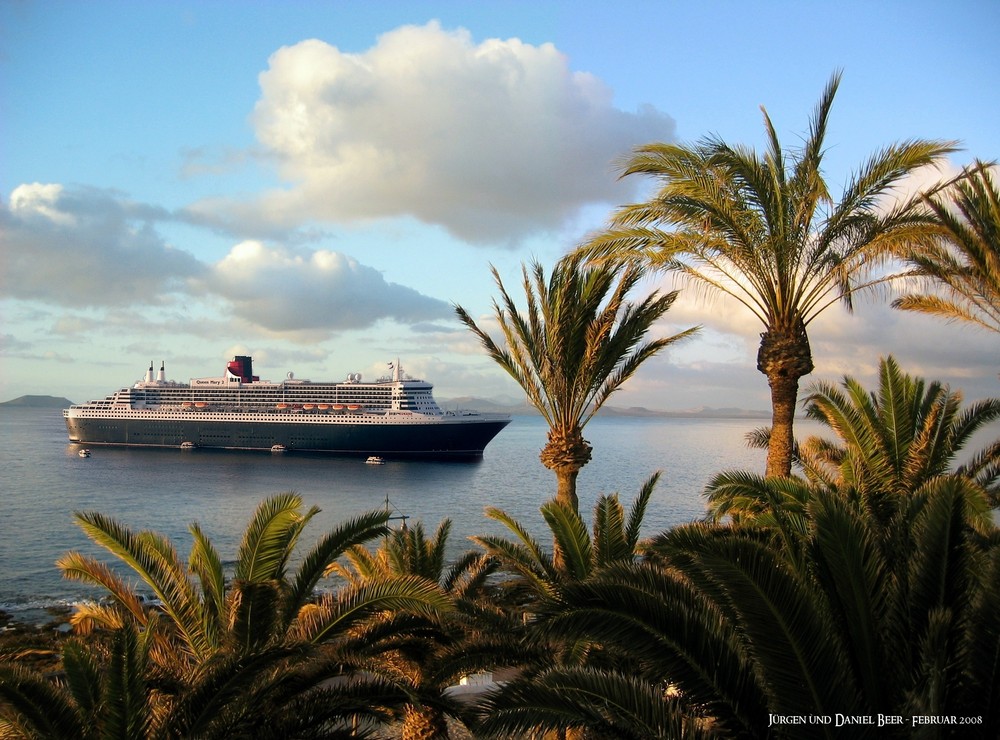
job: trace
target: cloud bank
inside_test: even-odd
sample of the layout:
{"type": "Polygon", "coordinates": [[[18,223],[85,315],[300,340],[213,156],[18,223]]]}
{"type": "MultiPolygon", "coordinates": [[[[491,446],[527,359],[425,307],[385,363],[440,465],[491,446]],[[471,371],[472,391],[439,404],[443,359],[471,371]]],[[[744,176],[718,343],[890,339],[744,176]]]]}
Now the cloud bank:
{"type": "Polygon", "coordinates": [[[291,187],[269,194],[253,205],[254,213],[289,222],[312,219],[340,222],[407,215],[444,228],[455,237],[471,243],[511,242],[532,232],[557,230],[588,204],[618,201],[632,184],[616,183],[614,162],[637,144],[673,138],[674,120],[650,107],[631,114],[614,108],[611,89],[591,74],[570,71],[566,58],[551,44],[535,46],[514,39],[473,42],[467,30],[445,31],[435,22],[419,27],[405,26],[382,35],[374,47],[360,54],[347,53],[320,40],[309,40],[277,50],[260,76],[261,97],[251,118],[260,144],[279,161],[279,174],[291,187]]]}
{"type": "Polygon", "coordinates": [[[116,193],[94,189],[38,183],[20,186],[12,192],[9,209],[0,204],[0,298],[35,301],[61,307],[106,309],[161,304],[169,300],[190,305],[203,301],[223,306],[223,313],[269,331],[289,335],[308,330],[313,338],[324,338],[337,331],[369,327],[388,317],[405,324],[428,322],[451,315],[448,303],[385,280],[381,273],[339,253],[326,250],[294,252],[283,246],[248,241],[235,245],[223,259],[211,264],[168,244],[157,230],[157,223],[176,219],[163,209],[127,201],[116,193]]]}
{"type": "Polygon", "coordinates": [[[387,283],[378,271],[336,252],[321,250],[298,256],[280,248],[269,248],[260,242],[248,241],[235,246],[225,258],[213,266],[205,282],[213,294],[230,301],[235,315],[272,331],[296,331],[304,329],[350,329],[367,327],[381,319],[391,317],[405,324],[450,316],[448,304],[394,283],[387,283]]]}
{"type": "Polygon", "coordinates": [[[158,296],[183,288],[184,281],[205,269],[191,254],[168,246],[154,229],[154,222],[167,216],[162,210],[130,202],[111,192],[89,188],[66,188],[61,185],[33,183],[19,186],[11,193],[9,209],[0,204],[0,251],[3,257],[3,269],[0,273],[0,296],[43,301],[69,307],[118,306],[156,302],[158,296]]]}

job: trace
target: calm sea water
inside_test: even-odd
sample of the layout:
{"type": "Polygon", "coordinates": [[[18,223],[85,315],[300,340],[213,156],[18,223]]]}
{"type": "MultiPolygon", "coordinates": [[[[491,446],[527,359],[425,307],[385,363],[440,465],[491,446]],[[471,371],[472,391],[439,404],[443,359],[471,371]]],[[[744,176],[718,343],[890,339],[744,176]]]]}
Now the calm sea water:
{"type": "MultiPolygon", "coordinates": [[[[548,429],[539,417],[517,417],[488,447],[482,462],[390,462],[378,467],[350,458],[227,452],[93,448],[92,458],[79,458],[76,446],[68,444],[60,410],[0,409],[0,608],[16,616],[95,595],[83,586],[63,580],[53,562],[71,548],[105,557],[72,522],[73,511],[95,510],[112,516],[135,529],[150,528],[169,536],[185,558],[190,547],[188,524],[198,521],[225,559],[234,557],[239,538],[256,505],[270,494],[292,490],[323,510],[308,526],[299,546],[304,549],[335,524],[366,511],[384,508],[386,502],[432,532],[446,516],[454,522],[450,542],[455,555],[474,546],[465,539],[474,534],[507,532],[484,516],[486,506],[500,507],[516,517],[544,542],[545,528],[537,507],[555,493],[555,477],[537,459],[548,429]]],[[[763,469],[763,452],[746,449],[742,437],[760,421],[623,418],[594,418],[584,432],[594,449],[592,462],[582,470],[578,483],[581,507],[587,519],[599,494],[618,491],[627,507],[644,481],[658,469],[663,473],[645,518],[645,536],[703,515],[701,492],[714,473],[731,468],[763,469]]]]}

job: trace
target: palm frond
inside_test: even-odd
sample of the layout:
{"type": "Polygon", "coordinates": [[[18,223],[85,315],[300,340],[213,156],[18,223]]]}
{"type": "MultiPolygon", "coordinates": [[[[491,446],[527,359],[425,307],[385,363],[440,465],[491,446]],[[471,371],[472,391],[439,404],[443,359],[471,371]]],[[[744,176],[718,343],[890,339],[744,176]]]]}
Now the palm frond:
{"type": "Polygon", "coordinates": [[[134,533],[126,527],[113,519],[97,512],[85,512],[74,515],[77,523],[94,542],[103,547],[130,566],[152,590],[183,636],[186,649],[195,655],[204,655],[211,648],[205,632],[201,604],[193,585],[187,577],[185,566],[177,560],[170,561],[167,556],[171,549],[164,545],[164,538],[148,533],[134,533]]]}
{"type": "Polygon", "coordinates": [[[287,492],[267,498],[259,504],[246,529],[238,549],[234,577],[244,581],[267,580],[284,577],[284,570],[303,525],[319,511],[315,507],[306,512],[302,512],[302,498],[295,493],[287,492]]]}
{"type": "Polygon", "coordinates": [[[357,624],[384,610],[412,611],[419,614],[431,614],[451,611],[453,605],[437,584],[416,576],[406,576],[365,583],[360,586],[347,588],[337,595],[328,594],[321,597],[317,603],[301,610],[298,622],[298,632],[303,640],[314,643],[319,643],[342,634],[357,624]]]}
{"type": "Polygon", "coordinates": [[[562,555],[562,565],[566,570],[568,578],[575,580],[586,578],[592,570],[592,544],[589,532],[579,513],[570,506],[557,500],[550,500],[541,507],[542,515],[553,534],[555,546],[562,555]]]}
{"type": "Polygon", "coordinates": [[[640,740],[710,737],[709,729],[699,732],[696,718],[691,716],[678,698],[666,698],[664,687],[621,674],[584,668],[564,668],[547,671],[536,677],[512,681],[488,698],[482,710],[484,718],[476,730],[487,735],[518,736],[576,728],[585,728],[604,737],[640,740]]]}
{"type": "Polygon", "coordinates": [[[18,731],[22,736],[71,740],[75,738],[87,738],[92,736],[85,716],[80,714],[67,692],[60,690],[59,686],[40,674],[31,671],[21,666],[0,663],[0,718],[18,731]]]}
{"type": "Polygon", "coordinates": [[[383,510],[369,512],[343,522],[321,538],[302,559],[289,592],[287,613],[290,620],[311,596],[320,578],[329,571],[331,564],[353,546],[361,545],[386,534],[389,513],[383,510]]]}

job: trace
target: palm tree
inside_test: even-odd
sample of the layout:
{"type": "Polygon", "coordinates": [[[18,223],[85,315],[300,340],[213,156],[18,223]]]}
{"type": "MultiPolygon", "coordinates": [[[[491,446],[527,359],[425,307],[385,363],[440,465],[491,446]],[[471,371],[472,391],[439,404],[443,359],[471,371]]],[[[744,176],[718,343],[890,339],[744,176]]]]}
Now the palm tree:
{"type": "Polygon", "coordinates": [[[108,647],[109,661],[100,661],[96,652],[77,640],[66,642],[63,652],[63,679],[59,681],[14,663],[0,665],[0,736],[29,738],[38,737],[87,740],[103,738],[124,738],[146,740],[158,724],[150,689],[147,684],[148,634],[142,636],[130,626],[115,632],[108,647]]]}
{"type": "Polygon", "coordinates": [[[350,520],[323,537],[302,560],[297,571],[291,578],[287,570],[303,528],[320,511],[315,506],[303,512],[301,496],[288,492],[263,500],[245,530],[228,585],[221,557],[197,523],[190,526],[193,542],[188,563],[182,562],[169,539],[152,531],[134,532],[112,518],[97,512],[76,513],[76,521],[92,540],[129,566],[153,593],[160,606],[153,610],[134,588],[105,563],[73,551],[56,561],[65,577],[97,586],[107,591],[111,602],[80,604],[71,621],[84,634],[97,627],[115,629],[130,621],[142,629],[158,625],[162,638],[154,654],[171,660],[180,656],[185,664],[196,665],[225,648],[246,654],[286,634],[301,610],[312,601],[314,590],[328,565],[353,545],[385,534],[388,513],[375,511],[350,520]],[[161,611],[168,619],[157,619],[161,611]]]}
{"type": "Polygon", "coordinates": [[[540,263],[522,269],[527,308],[525,315],[518,310],[494,267],[492,272],[502,297],[501,305],[494,301],[495,317],[503,333],[504,345],[500,345],[460,306],[454,307],[460,319],[479,338],[490,357],[524,389],[531,404],[542,414],[549,426],[548,440],[540,455],[542,463],[557,474],[557,498],[577,510],[576,479],[581,468],[591,459],[591,446],[583,437],[583,428],[605,401],[629,379],[643,362],[666,347],[696,332],[696,327],[667,338],[642,341],[653,324],[667,312],[678,295],[676,291],[663,295],[655,291],[637,304],[627,301],[627,295],[645,274],[642,268],[632,265],[621,269],[602,266],[585,267],[576,259],[563,258],[556,264],[547,282],[540,263]]]}
{"type": "MultiPolygon", "coordinates": [[[[578,511],[559,499],[551,499],[540,509],[554,540],[553,555],[549,555],[520,522],[501,509],[487,508],[488,517],[505,525],[514,535],[513,539],[489,535],[472,537],[510,578],[500,584],[500,599],[512,616],[510,632],[522,648],[507,651],[508,664],[516,667],[520,676],[511,686],[545,686],[541,691],[552,696],[573,693],[573,684],[578,675],[605,674],[610,667],[618,665],[618,655],[591,641],[572,638],[555,639],[537,628],[539,615],[559,612],[566,589],[577,583],[589,581],[608,569],[637,560],[642,549],[640,530],[649,501],[659,477],[657,472],[644,483],[627,513],[616,494],[600,496],[593,509],[592,534],[578,511]]],[[[530,729],[559,731],[561,737],[582,737],[580,731],[587,723],[551,724],[550,719],[520,713],[521,703],[528,697],[503,692],[503,699],[487,702],[488,711],[480,711],[479,731],[489,733],[495,730],[492,723],[501,722],[503,732],[519,736],[530,729]]],[[[613,724],[599,728],[604,732],[614,733],[613,724]]],[[[630,687],[618,686],[618,690],[628,694],[630,687]]]]}
{"type": "MultiPolygon", "coordinates": [[[[984,399],[962,410],[962,395],[937,382],[927,383],[923,379],[905,374],[891,356],[880,361],[878,389],[868,392],[857,379],[845,376],[840,387],[822,381],[811,386],[806,403],[806,416],[820,422],[836,434],[836,442],[814,435],[797,446],[797,460],[805,475],[805,481],[788,481],[784,486],[774,486],[749,472],[725,472],[715,477],[706,489],[710,516],[717,522],[727,515],[746,520],[801,510],[814,487],[840,490],[845,495],[862,497],[874,511],[892,511],[896,507],[892,499],[909,496],[933,479],[950,474],[966,479],[980,491],[983,505],[991,498],[994,506],[1000,496],[1000,439],[973,453],[965,463],[956,461],[978,431],[1000,418],[1000,399],[984,399]]],[[[985,507],[977,515],[989,517],[985,507]]]]}
{"type": "Polygon", "coordinates": [[[1000,333],[1000,192],[993,181],[989,164],[978,161],[974,165],[965,169],[960,177],[942,185],[923,196],[924,201],[941,223],[940,239],[925,240],[915,244],[903,255],[918,273],[944,292],[940,293],[906,295],[895,300],[892,305],[897,308],[931,314],[945,319],[962,321],[1000,333]]]}
{"type": "MultiPolygon", "coordinates": [[[[1000,642],[994,611],[1000,604],[1000,549],[995,524],[985,536],[968,525],[968,509],[976,495],[966,480],[952,476],[929,481],[923,495],[900,500],[900,527],[891,544],[866,510],[835,491],[821,489],[806,503],[804,541],[792,553],[762,535],[760,528],[700,522],[678,527],[653,539],[644,562],[618,565],[562,589],[560,609],[539,615],[538,628],[554,639],[590,641],[633,658],[631,670],[589,671],[560,669],[509,683],[482,708],[485,729],[498,734],[541,728],[585,727],[623,737],[682,737],[682,732],[737,737],[785,736],[781,727],[769,727],[770,715],[961,715],[968,712],[982,721],[967,731],[970,737],[992,737],[1000,717],[1000,675],[995,671],[1000,642]]],[[[839,731],[832,724],[789,727],[796,737],[836,737],[839,731]]],[[[786,481],[769,477],[767,485],[778,486],[786,481]]],[[[782,539],[797,542],[798,531],[782,539]]]]}
{"type": "Polygon", "coordinates": [[[222,740],[233,737],[285,738],[298,737],[356,738],[365,736],[353,730],[356,725],[386,723],[393,715],[386,707],[399,704],[406,698],[388,684],[373,679],[333,685],[321,685],[331,672],[322,659],[301,660],[306,654],[302,646],[282,645],[266,648],[250,656],[218,653],[190,673],[180,687],[171,684],[150,660],[151,629],[140,634],[130,622],[99,639],[92,636],[85,642],[73,638],[64,646],[62,675],[58,678],[15,664],[0,664],[0,737],[90,739],[199,737],[204,740],[222,740]]]}
{"type": "Polygon", "coordinates": [[[514,539],[490,535],[473,535],[472,539],[500,564],[500,568],[515,577],[504,586],[518,595],[512,600],[533,609],[540,603],[556,600],[565,584],[588,579],[601,570],[615,564],[634,561],[641,551],[640,530],[647,507],[660,474],[655,472],[641,487],[626,516],[617,494],[601,495],[595,503],[591,534],[579,512],[557,498],[547,502],[539,509],[553,537],[555,548],[564,554],[562,559],[554,559],[531,535],[523,524],[503,510],[491,507],[486,510],[487,517],[503,524],[515,535],[514,539]]]}
{"type": "Polygon", "coordinates": [[[149,677],[163,687],[165,701],[186,735],[209,736],[208,727],[222,725],[221,735],[238,734],[236,727],[279,728],[336,722],[326,709],[305,706],[315,698],[325,697],[325,706],[369,717],[382,699],[402,707],[406,695],[381,681],[343,681],[358,669],[359,656],[352,651],[351,632],[387,610],[426,615],[451,608],[433,585],[418,577],[390,578],[317,596],[314,591],[329,566],[349,548],[387,533],[388,512],[373,511],[348,521],[326,534],[301,558],[294,573],[289,568],[303,528],[319,510],[315,507],[303,511],[301,497],[287,492],[261,502],[243,536],[229,580],[215,548],[199,526],[192,524],[193,546],[187,563],[182,562],[169,539],[152,531],[134,532],[115,520],[95,512],[77,513],[76,520],[92,540],[128,565],[157,598],[154,607],[107,564],[73,551],[57,561],[65,576],[104,588],[111,601],[81,605],[71,618],[77,631],[136,629],[149,643],[149,677]],[[371,694],[365,702],[354,696],[365,691],[371,694]],[[333,677],[340,681],[334,688],[324,683],[333,677]]]}
{"type": "Polygon", "coordinates": [[[359,645],[358,651],[372,656],[365,669],[399,687],[409,697],[403,710],[402,740],[429,740],[449,737],[447,716],[462,718],[462,706],[449,697],[447,690],[464,675],[480,668],[483,651],[479,616],[495,609],[486,603],[486,583],[496,564],[481,553],[469,551],[447,566],[446,551],[452,522],[445,518],[431,537],[427,537],[422,523],[402,526],[385,537],[374,552],[359,543],[345,552],[346,562],[333,563],[327,571],[340,576],[356,587],[400,577],[418,577],[433,585],[454,607],[449,611],[422,615],[386,611],[380,619],[368,622],[352,636],[359,645]]]}
{"type": "Polygon", "coordinates": [[[623,168],[623,175],[650,175],[663,183],[650,202],[624,206],[614,214],[609,229],[582,246],[576,254],[600,262],[637,262],[677,273],[708,289],[733,297],[760,320],[763,327],[756,365],[769,381],[773,416],[766,470],[768,476],[789,476],[793,449],[793,423],[799,380],[814,369],[807,326],[838,299],[851,311],[853,294],[892,278],[873,271],[881,257],[927,232],[931,219],[908,201],[886,208],[882,200],[907,175],[954,150],[953,143],[917,140],[891,145],[870,158],[848,184],[838,203],[831,196],[822,169],[828,120],[841,75],[835,74],[825,89],[802,147],[790,154],[783,149],[768,114],[763,112],[768,147],[762,154],[743,146],[732,146],[716,137],[707,137],[695,146],[656,143],[638,148],[623,168]]]}

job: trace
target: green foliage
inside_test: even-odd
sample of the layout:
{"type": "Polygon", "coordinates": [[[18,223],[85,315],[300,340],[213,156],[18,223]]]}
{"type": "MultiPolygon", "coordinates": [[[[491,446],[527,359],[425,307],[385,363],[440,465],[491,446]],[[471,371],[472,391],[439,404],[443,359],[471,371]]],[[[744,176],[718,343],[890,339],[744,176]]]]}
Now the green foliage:
{"type": "MultiPolygon", "coordinates": [[[[827,383],[813,384],[807,397],[806,416],[820,422],[836,435],[835,441],[814,435],[797,446],[797,461],[805,476],[777,482],[746,472],[730,471],[715,476],[706,489],[710,517],[717,522],[728,516],[740,521],[773,524],[775,518],[800,516],[814,489],[838,490],[843,496],[862,502],[885,528],[891,526],[899,512],[896,499],[913,495],[940,476],[956,476],[969,482],[975,492],[969,496],[971,520],[988,527],[991,503],[995,508],[1000,492],[1000,440],[970,454],[965,462],[957,462],[975,434],[1000,418],[1000,399],[985,399],[962,409],[962,395],[938,383],[905,374],[891,356],[879,362],[879,388],[870,392],[852,377],[845,377],[840,387],[827,383]]],[[[766,429],[758,434],[766,438],[766,429]]]]}
{"type": "Polygon", "coordinates": [[[438,586],[417,575],[387,576],[316,598],[314,587],[340,555],[387,532],[387,512],[373,512],[345,522],[318,540],[291,573],[293,555],[303,530],[319,509],[303,510],[300,497],[287,492],[263,501],[250,520],[238,549],[231,580],[223,571],[222,560],[203,531],[192,524],[193,547],[187,564],[182,562],[168,539],[152,531],[135,532],[107,516],[95,512],[77,514],[77,522],[95,542],[129,566],[160,601],[151,606],[103,562],[72,552],[58,561],[66,576],[106,589],[110,603],[83,605],[72,618],[77,629],[92,636],[88,647],[70,646],[64,656],[68,689],[50,685],[43,678],[6,667],[0,674],[0,689],[7,701],[0,709],[3,720],[26,735],[96,737],[231,737],[364,736],[364,731],[354,734],[356,721],[385,722],[410,701],[410,692],[391,682],[357,673],[374,652],[358,641],[358,635],[387,614],[434,621],[454,607],[438,586]],[[62,708],[57,713],[40,711],[44,700],[62,708]]]}
{"type": "Polygon", "coordinates": [[[822,171],[827,125],[841,76],[835,73],[823,93],[801,147],[789,152],[782,147],[767,112],[763,111],[767,142],[763,153],[710,136],[693,145],[656,143],[637,148],[623,168],[623,174],[652,176],[660,186],[648,202],[624,206],[613,215],[610,226],[579,249],[577,255],[601,264],[641,264],[676,273],[707,292],[729,295],[759,319],[763,327],[757,366],[771,384],[774,418],[768,458],[768,475],[788,475],[791,469],[793,415],[799,378],[813,370],[807,327],[825,309],[839,300],[851,310],[855,293],[875,287],[895,277],[874,271],[887,257],[934,230],[934,221],[912,199],[886,208],[883,199],[907,175],[954,150],[954,143],[914,140],[886,147],[866,161],[848,182],[838,202],[832,197],[822,171]]]}
{"type": "Polygon", "coordinates": [[[582,265],[579,259],[565,257],[556,264],[547,280],[539,262],[522,268],[523,286],[527,304],[524,314],[519,310],[494,267],[493,275],[501,294],[501,302],[494,301],[494,316],[504,339],[498,344],[461,306],[454,307],[459,318],[478,337],[487,354],[523,388],[530,403],[542,414],[550,428],[549,440],[541,456],[542,463],[558,473],[561,497],[576,508],[575,475],[590,459],[590,445],[582,438],[582,429],[606,401],[648,359],[669,345],[697,332],[694,327],[671,337],[643,340],[653,324],[669,310],[678,295],[676,291],[662,295],[655,291],[635,304],[626,298],[644,276],[644,270],[634,264],[621,268],[582,265]]]}
{"type": "Polygon", "coordinates": [[[940,222],[941,228],[935,238],[916,241],[901,253],[910,264],[918,275],[925,278],[932,292],[904,295],[893,302],[893,307],[932,315],[952,321],[959,321],[1000,333],[1000,193],[994,183],[991,171],[993,165],[977,161],[973,166],[966,168],[958,178],[939,186],[923,196],[924,202],[940,222]]]}

